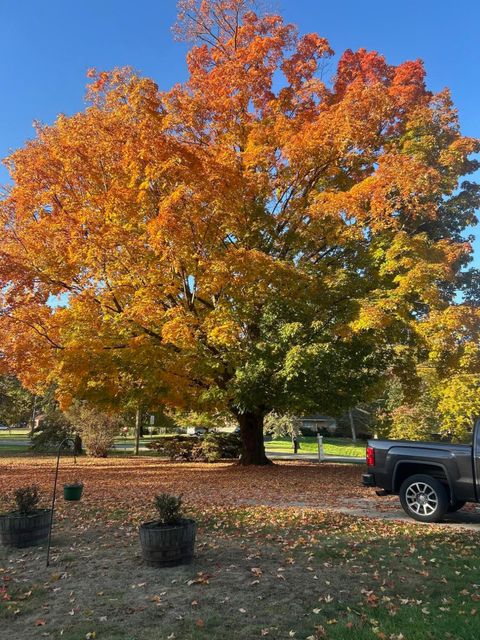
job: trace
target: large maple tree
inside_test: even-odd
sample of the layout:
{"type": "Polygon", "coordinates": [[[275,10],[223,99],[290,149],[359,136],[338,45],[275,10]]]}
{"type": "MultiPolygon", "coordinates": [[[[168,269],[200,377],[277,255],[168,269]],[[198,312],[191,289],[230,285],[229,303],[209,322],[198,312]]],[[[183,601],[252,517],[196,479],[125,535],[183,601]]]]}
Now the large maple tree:
{"type": "Polygon", "coordinates": [[[6,159],[13,181],[1,203],[0,342],[4,364],[32,388],[54,382],[64,406],[74,397],[111,404],[127,400],[145,405],[156,399],[169,406],[201,410],[228,409],[238,418],[244,445],[243,464],[266,464],[263,442],[263,417],[270,411],[336,411],[367,397],[388,367],[405,364],[405,351],[421,340],[417,329],[431,312],[453,304],[459,275],[472,251],[460,232],[473,221],[478,192],[475,186],[458,181],[477,167],[469,155],[478,149],[478,141],[462,136],[448,90],[433,94],[426,89],[424,68],[419,60],[391,66],[376,52],[346,50],[339,60],[332,82],[323,79],[333,54],[327,41],[314,33],[301,36],[278,15],[258,15],[242,0],[182,1],[177,32],[193,41],[188,57],[189,79],[164,92],[153,81],[127,69],[90,73],[87,109],[70,117],[60,116],[52,126],[38,126],[36,138],[6,159]]]}

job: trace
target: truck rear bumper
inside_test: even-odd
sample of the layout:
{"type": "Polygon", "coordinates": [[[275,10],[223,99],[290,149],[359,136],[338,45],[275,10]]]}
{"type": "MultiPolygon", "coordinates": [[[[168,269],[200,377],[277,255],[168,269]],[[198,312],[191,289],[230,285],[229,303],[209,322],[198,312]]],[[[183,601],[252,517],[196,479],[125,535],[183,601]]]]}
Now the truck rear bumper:
{"type": "Polygon", "coordinates": [[[372,487],[376,486],[376,484],[374,474],[370,473],[365,473],[367,474],[362,474],[362,484],[365,486],[372,487]]]}

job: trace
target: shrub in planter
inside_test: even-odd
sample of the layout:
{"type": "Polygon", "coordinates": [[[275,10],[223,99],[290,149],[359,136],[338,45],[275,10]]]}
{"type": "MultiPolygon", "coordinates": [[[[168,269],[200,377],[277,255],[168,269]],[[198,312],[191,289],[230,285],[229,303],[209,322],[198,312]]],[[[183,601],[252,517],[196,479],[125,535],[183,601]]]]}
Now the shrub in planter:
{"type": "Polygon", "coordinates": [[[155,505],[159,515],[158,519],[140,524],[139,532],[144,562],[150,566],[161,567],[169,567],[192,562],[194,553],[194,549],[197,526],[195,520],[184,518],[182,512],[182,497],[164,493],[156,496],[155,505]]]}
{"type": "Polygon", "coordinates": [[[51,514],[51,510],[38,508],[38,504],[40,499],[39,491],[37,485],[33,485],[17,489],[14,494],[17,509],[9,513],[0,515],[0,541],[3,545],[21,548],[37,545],[42,543],[48,536],[51,514]]]}

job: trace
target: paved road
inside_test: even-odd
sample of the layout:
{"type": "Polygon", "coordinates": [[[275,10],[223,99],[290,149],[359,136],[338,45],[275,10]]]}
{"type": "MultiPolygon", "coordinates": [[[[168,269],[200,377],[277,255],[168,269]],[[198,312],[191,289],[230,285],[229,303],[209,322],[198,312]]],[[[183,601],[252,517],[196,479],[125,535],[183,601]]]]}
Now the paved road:
{"type": "Polygon", "coordinates": [[[2,437],[0,440],[0,450],[2,446],[8,447],[13,446],[23,446],[28,447],[30,444],[30,440],[24,439],[15,439],[14,437],[11,439],[2,437]]]}

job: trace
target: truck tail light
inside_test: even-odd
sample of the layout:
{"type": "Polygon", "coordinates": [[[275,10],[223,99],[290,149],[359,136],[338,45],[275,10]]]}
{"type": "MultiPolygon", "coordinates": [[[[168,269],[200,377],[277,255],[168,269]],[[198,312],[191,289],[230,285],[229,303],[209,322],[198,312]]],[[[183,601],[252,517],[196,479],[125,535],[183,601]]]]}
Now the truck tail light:
{"type": "Polygon", "coordinates": [[[367,466],[371,467],[375,466],[375,451],[373,447],[369,446],[366,449],[366,460],[367,466]]]}

